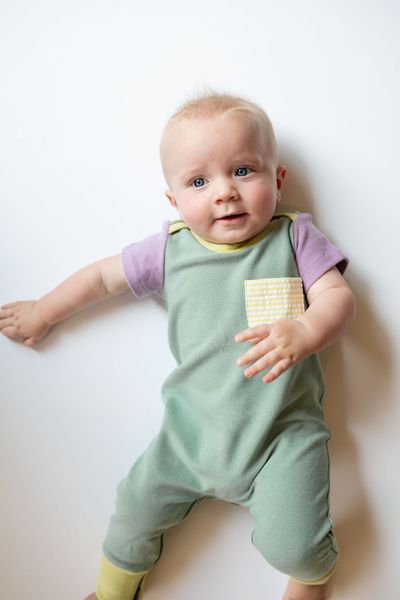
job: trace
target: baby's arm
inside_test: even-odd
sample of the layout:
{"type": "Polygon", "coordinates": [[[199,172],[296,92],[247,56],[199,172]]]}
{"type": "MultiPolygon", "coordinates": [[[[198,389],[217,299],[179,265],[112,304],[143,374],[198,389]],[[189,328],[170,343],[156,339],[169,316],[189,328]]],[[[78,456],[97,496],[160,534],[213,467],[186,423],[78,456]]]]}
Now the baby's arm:
{"type": "Polygon", "coordinates": [[[53,290],[36,301],[28,301],[16,302],[2,306],[0,310],[0,330],[2,334],[12,339],[21,341],[28,346],[33,346],[46,335],[51,326],[81,310],[100,301],[121,293],[129,288],[124,275],[121,256],[117,255],[97,262],[87,266],[72,275],[53,290]]]}
{"type": "Polygon", "coordinates": [[[271,382],[288,369],[298,363],[309,355],[318,352],[340,338],[345,332],[353,317],[355,309],[355,300],[350,288],[335,266],[319,278],[309,289],[307,295],[309,306],[305,313],[295,319],[284,319],[276,321],[269,325],[261,325],[244,330],[235,336],[236,341],[240,342],[249,341],[253,342],[254,346],[238,359],[238,365],[243,366],[254,363],[244,371],[246,377],[251,377],[264,369],[272,367],[270,371],[263,377],[263,381],[267,383],[271,382]]]}

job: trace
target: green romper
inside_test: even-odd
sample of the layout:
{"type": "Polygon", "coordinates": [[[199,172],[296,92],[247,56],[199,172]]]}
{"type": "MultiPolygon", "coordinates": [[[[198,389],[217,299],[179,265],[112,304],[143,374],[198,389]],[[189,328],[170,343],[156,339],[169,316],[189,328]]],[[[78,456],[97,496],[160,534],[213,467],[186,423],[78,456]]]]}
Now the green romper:
{"type": "MultiPolygon", "coordinates": [[[[303,582],[316,584],[331,572],[337,559],[337,550],[329,514],[329,461],[327,444],[330,434],[324,420],[322,401],[324,388],[319,359],[313,354],[269,384],[262,383],[262,374],[247,379],[235,360],[244,353],[245,346],[234,341],[234,335],[250,326],[284,317],[292,318],[304,311],[306,301],[293,250],[293,213],[274,218],[265,230],[250,242],[229,247],[203,242],[180,221],[171,225],[165,251],[165,277],[162,291],[169,317],[169,343],[177,365],[162,387],[165,412],[160,432],[119,485],[116,506],[103,547],[105,561],[126,572],[144,574],[160,559],[164,531],[184,519],[196,503],[205,498],[221,499],[248,508],[254,520],[253,543],[272,566],[303,582]]],[[[109,595],[98,593],[100,600],[126,598],[115,591],[109,595]]],[[[141,592],[131,588],[129,598],[138,598],[141,592]]]]}

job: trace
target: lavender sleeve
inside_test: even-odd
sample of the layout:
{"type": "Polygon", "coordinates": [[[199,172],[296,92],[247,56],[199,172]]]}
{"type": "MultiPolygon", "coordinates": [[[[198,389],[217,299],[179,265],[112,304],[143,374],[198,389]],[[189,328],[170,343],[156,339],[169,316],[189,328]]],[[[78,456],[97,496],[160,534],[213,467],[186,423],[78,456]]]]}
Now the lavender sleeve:
{"type": "Polygon", "coordinates": [[[169,223],[167,220],[163,225],[161,232],[150,236],[138,242],[131,244],[123,249],[122,254],[122,260],[125,277],[128,284],[133,293],[139,298],[147,296],[154,293],[161,295],[164,284],[164,266],[165,250],[168,237],[169,223]]]}
{"type": "Polygon", "coordinates": [[[342,275],[343,274],[349,262],[348,258],[335,246],[313,225],[311,215],[304,213],[299,215],[294,224],[294,245],[295,255],[299,273],[303,281],[304,288],[306,293],[314,283],[325,273],[331,268],[336,266],[342,275]]]}

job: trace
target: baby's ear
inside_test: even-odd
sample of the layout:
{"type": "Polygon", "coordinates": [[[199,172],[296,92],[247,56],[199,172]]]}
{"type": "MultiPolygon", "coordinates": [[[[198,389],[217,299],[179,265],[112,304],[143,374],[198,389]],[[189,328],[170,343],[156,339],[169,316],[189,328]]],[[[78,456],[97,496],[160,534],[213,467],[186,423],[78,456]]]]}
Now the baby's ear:
{"type": "Polygon", "coordinates": [[[286,169],[283,165],[279,165],[276,171],[277,195],[277,202],[279,203],[281,199],[281,192],[283,184],[284,179],[286,174],[286,169]]]}
{"type": "Polygon", "coordinates": [[[279,165],[276,171],[276,175],[277,185],[278,190],[281,190],[285,176],[287,171],[285,166],[281,165],[279,165]]]}
{"type": "Polygon", "coordinates": [[[168,199],[171,205],[176,208],[177,206],[177,204],[174,196],[170,190],[168,189],[166,190],[165,191],[165,195],[168,199]]]}

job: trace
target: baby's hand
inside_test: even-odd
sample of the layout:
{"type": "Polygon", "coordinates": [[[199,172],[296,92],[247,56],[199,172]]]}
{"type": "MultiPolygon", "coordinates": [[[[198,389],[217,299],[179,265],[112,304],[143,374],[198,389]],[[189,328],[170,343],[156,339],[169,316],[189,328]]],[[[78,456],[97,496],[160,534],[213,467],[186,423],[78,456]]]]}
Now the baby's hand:
{"type": "Polygon", "coordinates": [[[21,341],[27,346],[32,347],[41,339],[45,336],[51,326],[42,319],[36,301],[23,301],[7,304],[1,307],[0,312],[0,330],[3,335],[15,340],[21,341]]]}
{"type": "Polygon", "coordinates": [[[270,383],[291,367],[298,363],[316,350],[316,342],[310,329],[303,323],[295,319],[282,319],[269,324],[263,324],[250,328],[239,333],[234,337],[237,342],[251,341],[254,345],[236,361],[239,366],[244,366],[252,362],[254,363],[244,371],[245,377],[251,377],[267,368],[272,367],[270,371],[262,378],[265,383],[270,383]]]}

